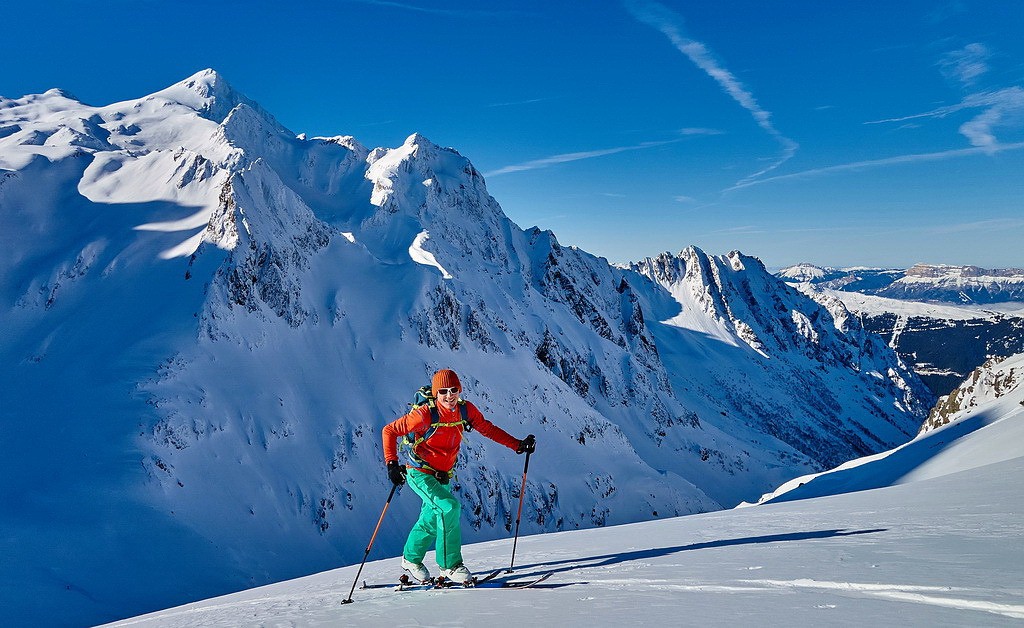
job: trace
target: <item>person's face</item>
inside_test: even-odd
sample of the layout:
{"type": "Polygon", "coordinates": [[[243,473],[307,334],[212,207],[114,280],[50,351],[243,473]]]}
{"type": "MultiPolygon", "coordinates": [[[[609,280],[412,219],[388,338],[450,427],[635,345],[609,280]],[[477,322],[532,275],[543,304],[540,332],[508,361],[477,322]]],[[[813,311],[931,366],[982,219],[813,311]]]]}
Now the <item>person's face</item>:
{"type": "Polygon", "coordinates": [[[453,387],[449,388],[442,388],[437,390],[437,403],[447,410],[452,410],[455,406],[459,398],[460,391],[459,387],[453,387]]]}

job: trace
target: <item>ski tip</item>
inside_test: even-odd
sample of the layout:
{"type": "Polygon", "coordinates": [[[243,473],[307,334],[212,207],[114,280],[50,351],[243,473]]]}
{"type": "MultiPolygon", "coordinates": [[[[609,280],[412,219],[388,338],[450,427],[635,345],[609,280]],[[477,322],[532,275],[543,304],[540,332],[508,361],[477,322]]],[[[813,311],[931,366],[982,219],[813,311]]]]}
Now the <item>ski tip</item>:
{"type": "Polygon", "coordinates": [[[542,575],[531,580],[525,580],[510,582],[504,582],[502,586],[505,588],[529,588],[546,580],[554,574],[554,571],[543,573],[542,575]]]}

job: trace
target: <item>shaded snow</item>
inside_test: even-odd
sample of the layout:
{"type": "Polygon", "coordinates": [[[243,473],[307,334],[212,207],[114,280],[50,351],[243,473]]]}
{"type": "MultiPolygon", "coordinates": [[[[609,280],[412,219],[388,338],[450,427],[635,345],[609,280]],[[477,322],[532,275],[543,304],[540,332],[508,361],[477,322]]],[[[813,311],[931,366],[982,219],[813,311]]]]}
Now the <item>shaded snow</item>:
{"type": "MultiPolygon", "coordinates": [[[[850,461],[832,470],[793,479],[761,498],[760,503],[784,501],[878,488],[941,476],[1018,458],[1024,451],[1024,389],[1020,377],[1010,378],[1006,389],[995,392],[986,387],[971,385],[969,398],[961,400],[963,410],[946,417],[948,424],[923,432],[911,441],[892,450],[850,461]]],[[[1024,355],[1018,355],[980,370],[1024,372],[1024,355]]]]}

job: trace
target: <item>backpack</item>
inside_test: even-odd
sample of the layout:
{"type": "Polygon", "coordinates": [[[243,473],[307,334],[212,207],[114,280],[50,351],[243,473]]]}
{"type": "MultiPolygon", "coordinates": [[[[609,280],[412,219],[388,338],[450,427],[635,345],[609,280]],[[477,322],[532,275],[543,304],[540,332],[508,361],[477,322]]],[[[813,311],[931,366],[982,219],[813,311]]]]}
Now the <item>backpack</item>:
{"type": "Polygon", "coordinates": [[[430,408],[431,423],[427,430],[421,435],[413,433],[405,435],[402,440],[401,446],[415,467],[428,469],[436,474],[442,474],[448,477],[452,476],[453,472],[440,472],[433,469],[417,456],[415,450],[419,445],[427,440],[441,427],[453,427],[460,424],[465,432],[472,431],[472,426],[468,419],[468,410],[465,401],[460,398],[457,404],[461,420],[453,422],[442,422],[436,404],[436,398],[432,395],[432,386],[428,385],[418,389],[414,394],[410,410],[414,410],[426,405],[430,408]]]}

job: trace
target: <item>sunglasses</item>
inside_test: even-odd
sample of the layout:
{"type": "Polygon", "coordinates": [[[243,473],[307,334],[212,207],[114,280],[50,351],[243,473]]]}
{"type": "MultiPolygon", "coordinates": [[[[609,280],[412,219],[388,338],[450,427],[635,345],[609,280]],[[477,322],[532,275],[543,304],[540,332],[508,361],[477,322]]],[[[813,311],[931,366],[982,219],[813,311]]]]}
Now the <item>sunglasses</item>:
{"type": "Polygon", "coordinates": [[[439,388],[437,391],[437,395],[440,396],[451,394],[457,394],[461,390],[457,387],[452,387],[450,388],[439,388]]]}

